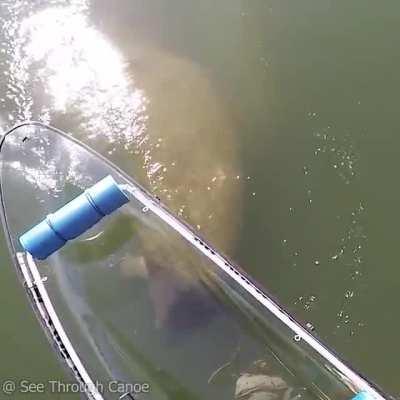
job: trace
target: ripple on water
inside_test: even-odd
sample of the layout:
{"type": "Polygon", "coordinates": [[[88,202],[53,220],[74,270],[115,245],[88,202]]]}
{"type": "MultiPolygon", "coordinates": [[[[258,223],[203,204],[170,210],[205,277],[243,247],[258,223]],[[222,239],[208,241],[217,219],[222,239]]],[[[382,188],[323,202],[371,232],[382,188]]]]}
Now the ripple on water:
{"type": "MultiPolygon", "coordinates": [[[[296,237],[290,240],[284,239],[282,243],[283,249],[288,255],[289,264],[297,270],[308,268],[312,265],[319,267],[318,272],[310,273],[317,276],[310,281],[310,290],[317,291],[318,294],[307,295],[303,293],[293,303],[307,311],[316,311],[316,305],[325,295],[330,297],[329,304],[337,304],[337,313],[328,317],[334,325],[333,332],[339,335],[354,335],[360,328],[364,326],[364,322],[358,320],[354,312],[354,300],[363,295],[364,284],[362,280],[365,263],[365,250],[367,243],[367,236],[365,228],[366,209],[363,202],[358,196],[357,185],[351,185],[357,178],[358,164],[360,157],[354,138],[347,134],[334,134],[331,126],[316,132],[313,136],[313,143],[312,156],[301,166],[304,184],[303,190],[306,200],[303,204],[299,202],[289,208],[288,216],[295,224],[299,215],[305,215],[309,218],[320,220],[320,215],[336,215],[336,238],[323,254],[315,254],[314,240],[320,240],[312,233],[313,240],[310,249],[299,243],[308,243],[300,238],[296,244],[296,237]],[[346,202],[336,202],[320,203],[321,197],[314,196],[322,181],[324,185],[332,186],[343,192],[346,202]],[[318,282],[323,282],[331,276],[334,271],[336,285],[329,288],[318,287],[318,282]],[[300,253],[305,255],[299,258],[300,253]]],[[[324,319],[328,318],[324,312],[324,319]]]]}

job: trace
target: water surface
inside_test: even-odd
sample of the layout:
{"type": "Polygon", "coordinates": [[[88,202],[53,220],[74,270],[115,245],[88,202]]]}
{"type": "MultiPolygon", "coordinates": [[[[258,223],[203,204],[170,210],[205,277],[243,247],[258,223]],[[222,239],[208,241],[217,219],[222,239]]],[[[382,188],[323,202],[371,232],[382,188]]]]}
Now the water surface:
{"type": "MultiPolygon", "coordinates": [[[[399,57],[396,51],[400,10],[397,2],[341,2],[305,0],[296,3],[288,1],[204,1],[200,3],[179,1],[51,1],[4,1],[0,6],[1,33],[0,48],[0,119],[3,130],[26,118],[42,120],[74,133],[131,173],[250,272],[300,318],[313,323],[319,335],[366,374],[394,395],[400,392],[397,376],[397,279],[397,206],[400,193],[396,188],[398,111],[397,105],[399,57]]],[[[61,373],[31,314],[8,261],[0,271],[7,324],[1,326],[3,356],[0,377],[16,376],[38,380],[61,373]]],[[[4,243],[1,253],[8,260],[4,243]]]]}

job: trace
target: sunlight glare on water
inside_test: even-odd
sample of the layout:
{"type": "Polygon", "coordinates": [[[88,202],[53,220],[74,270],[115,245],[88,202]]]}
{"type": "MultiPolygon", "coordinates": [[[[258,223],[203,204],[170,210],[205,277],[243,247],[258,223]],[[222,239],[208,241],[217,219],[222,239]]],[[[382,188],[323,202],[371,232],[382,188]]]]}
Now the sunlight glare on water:
{"type": "Polygon", "coordinates": [[[139,89],[132,90],[133,84],[124,71],[125,65],[123,58],[113,46],[97,31],[89,26],[86,16],[82,13],[84,3],[77,6],[49,8],[31,16],[22,22],[18,34],[22,47],[21,52],[24,56],[27,70],[35,63],[42,63],[36,78],[46,84],[45,89],[53,99],[54,110],[64,112],[73,108],[79,109],[83,117],[88,121],[85,127],[92,137],[105,134],[111,142],[123,139],[126,145],[138,141],[137,138],[145,132],[145,106],[146,100],[143,93],[139,89]],[[116,132],[124,137],[117,137],[116,132]]]}

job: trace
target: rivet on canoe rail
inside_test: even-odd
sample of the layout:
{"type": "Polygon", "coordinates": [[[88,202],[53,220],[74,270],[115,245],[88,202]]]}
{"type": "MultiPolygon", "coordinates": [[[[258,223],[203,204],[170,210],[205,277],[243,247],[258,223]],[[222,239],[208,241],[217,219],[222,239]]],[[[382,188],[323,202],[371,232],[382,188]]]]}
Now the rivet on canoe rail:
{"type": "Polygon", "coordinates": [[[306,326],[307,329],[311,332],[313,332],[315,329],[314,325],[310,322],[307,322],[305,326],[306,326]]]}

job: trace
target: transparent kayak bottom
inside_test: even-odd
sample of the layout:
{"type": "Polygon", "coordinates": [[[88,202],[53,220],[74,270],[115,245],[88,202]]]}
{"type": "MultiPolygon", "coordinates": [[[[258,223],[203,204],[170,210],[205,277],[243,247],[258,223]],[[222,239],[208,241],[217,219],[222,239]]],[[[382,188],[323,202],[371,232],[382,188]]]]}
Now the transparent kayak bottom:
{"type": "Polygon", "coordinates": [[[3,220],[13,256],[35,310],[51,342],[76,379],[85,387],[87,397],[95,400],[128,398],[141,399],[171,399],[266,400],[321,399],[350,400],[358,394],[357,400],[385,398],[370,383],[346,365],[289,315],[260,288],[129,177],[98,154],[56,129],[36,123],[19,126],[6,135],[1,146],[1,185],[3,220]],[[43,261],[36,261],[20,247],[18,236],[108,174],[130,195],[130,202],[43,261]]]}

